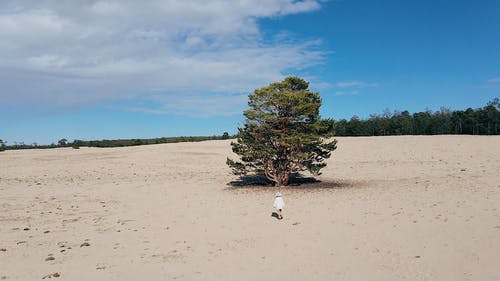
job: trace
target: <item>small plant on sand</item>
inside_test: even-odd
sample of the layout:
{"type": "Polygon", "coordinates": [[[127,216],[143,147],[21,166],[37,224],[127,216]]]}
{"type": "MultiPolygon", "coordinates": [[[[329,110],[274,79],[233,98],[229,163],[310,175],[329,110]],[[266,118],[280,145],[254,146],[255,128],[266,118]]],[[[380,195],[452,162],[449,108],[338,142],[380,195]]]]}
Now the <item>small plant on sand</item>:
{"type": "Polygon", "coordinates": [[[318,112],[322,102],[319,93],[308,91],[309,83],[298,77],[287,77],[284,81],[272,83],[268,86],[255,90],[253,94],[249,95],[249,109],[244,111],[245,120],[244,127],[239,129],[237,141],[231,144],[233,152],[241,157],[241,161],[234,161],[228,158],[227,163],[232,169],[234,174],[242,176],[251,173],[263,174],[277,186],[286,186],[289,182],[290,175],[302,171],[308,171],[313,175],[319,175],[321,169],[327,165],[323,161],[330,157],[332,151],[336,149],[336,140],[329,140],[332,136],[332,120],[322,120],[318,112]]]}

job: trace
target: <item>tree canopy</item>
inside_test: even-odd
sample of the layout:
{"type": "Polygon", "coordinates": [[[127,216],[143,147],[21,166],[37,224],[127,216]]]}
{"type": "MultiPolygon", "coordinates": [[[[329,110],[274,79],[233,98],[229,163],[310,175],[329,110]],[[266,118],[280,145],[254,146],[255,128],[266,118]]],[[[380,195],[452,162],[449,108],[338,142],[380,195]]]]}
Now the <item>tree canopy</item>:
{"type": "Polygon", "coordinates": [[[319,109],[322,103],[319,93],[312,92],[308,89],[309,83],[298,77],[288,77],[282,81],[273,83],[265,87],[256,90],[250,95],[248,104],[250,108],[243,113],[246,118],[243,128],[239,128],[237,141],[231,143],[233,152],[241,157],[241,161],[235,161],[228,158],[227,163],[236,175],[245,175],[251,172],[263,174],[278,186],[286,186],[289,182],[290,174],[308,170],[312,175],[319,175],[321,169],[326,166],[324,160],[330,157],[332,151],[336,149],[336,140],[328,140],[332,135],[332,122],[328,120],[322,120],[319,114],[319,109]]]}

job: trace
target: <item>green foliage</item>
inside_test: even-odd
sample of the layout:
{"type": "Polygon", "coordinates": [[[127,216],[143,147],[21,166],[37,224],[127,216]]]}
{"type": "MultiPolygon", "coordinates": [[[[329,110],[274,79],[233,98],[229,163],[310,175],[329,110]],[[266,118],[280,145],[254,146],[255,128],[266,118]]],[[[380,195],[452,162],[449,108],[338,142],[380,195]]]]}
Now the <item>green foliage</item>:
{"type": "Polygon", "coordinates": [[[191,136],[171,137],[167,137],[148,139],[129,139],[107,140],[100,140],[84,141],[78,140],[79,146],[96,147],[122,147],[144,145],[159,144],[168,143],[191,142],[197,142],[211,140],[221,140],[229,137],[229,133],[227,136],[191,136]]]}
{"type": "Polygon", "coordinates": [[[67,139],[64,138],[58,141],[58,145],[61,147],[63,147],[67,146],[67,139]]]}
{"type": "Polygon", "coordinates": [[[79,140],[74,140],[71,146],[72,146],[73,149],[80,149],[81,144],[82,146],[83,141],[79,140]]]}
{"type": "Polygon", "coordinates": [[[5,151],[5,146],[6,146],[4,141],[1,139],[0,140],[0,152],[3,151],[5,151]]]}
{"type": "Polygon", "coordinates": [[[342,119],[334,123],[334,130],[337,136],[373,136],[396,135],[426,135],[449,134],[493,135],[500,135],[500,102],[497,97],[484,107],[477,109],[468,108],[464,111],[460,110],[453,111],[446,108],[442,108],[438,111],[434,112],[428,110],[424,112],[418,112],[411,115],[408,111],[400,112],[396,111],[392,113],[387,110],[381,115],[370,115],[370,119],[362,120],[355,116],[348,120],[342,119]]]}
{"type": "Polygon", "coordinates": [[[288,185],[289,176],[293,173],[307,170],[314,175],[319,175],[322,168],[326,166],[324,160],[330,157],[332,152],[336,147],[336,140],[324,141],[332,135],[334,120],[322,120],[319,115],[319,109],[321,105],[321,99],[319,94],[308,90],[309,83],[298,77],[289,77],[281,82],[275,82],[266,87],[255,90],[253,94],[249,95],[249,109],[244,111],[246,120],[243,128],[239,128],[239,134],[236,142],[231,143],[233,152],[241,157],[241,163],[227,158],[227,163],[233,170],[233,174],[244,175],[250,172],[262,173],[278,186],[288,185]]]}

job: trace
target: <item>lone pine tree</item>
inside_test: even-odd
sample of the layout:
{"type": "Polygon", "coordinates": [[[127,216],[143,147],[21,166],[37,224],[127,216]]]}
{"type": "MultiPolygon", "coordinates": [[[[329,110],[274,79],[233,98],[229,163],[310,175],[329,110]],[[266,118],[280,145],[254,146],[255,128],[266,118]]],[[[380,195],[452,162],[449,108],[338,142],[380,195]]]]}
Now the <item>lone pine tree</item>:
{"type": "Polygon", "coordinates": [[[287,77],[284,81],[272,83],[268,86],[255,90],[253,94],[249,95],[249,109],[244,111],[245,120],[244,127],[239,129],[237,141],[231,143],[233,152],[241,157],[241,161],[234,161],[228,158],[227,163],[232,169],[234,174],[242,176],[252,172],[265,175],[268,179],[274,182],[276,186],[287,186],[291,174],[307,170],[313,175],[319,175],[321,169],[326,166],[324,160],[330,157],[332,151],[336,149],[336,140],[329,140],[332,136],[332,120],[322,120],[318,112],[322,102],[319,93],[308,91],[309,82],[297,77],[287,77]]]}

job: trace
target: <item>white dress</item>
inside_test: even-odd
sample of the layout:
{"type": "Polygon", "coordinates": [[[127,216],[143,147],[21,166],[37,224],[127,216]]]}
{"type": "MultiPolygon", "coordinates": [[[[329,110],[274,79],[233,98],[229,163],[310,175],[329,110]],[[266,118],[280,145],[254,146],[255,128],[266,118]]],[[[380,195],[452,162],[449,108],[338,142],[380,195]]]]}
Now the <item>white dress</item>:
{"type": "Polygon", "coordinates": [[[279,209],[277,210],[282,209],[285,205],[284,201],[282,197],[275,197],[273,206],[275,207],[273,208],[279,209]]]}

